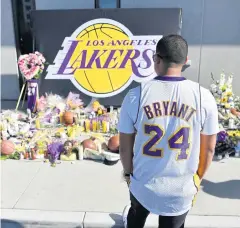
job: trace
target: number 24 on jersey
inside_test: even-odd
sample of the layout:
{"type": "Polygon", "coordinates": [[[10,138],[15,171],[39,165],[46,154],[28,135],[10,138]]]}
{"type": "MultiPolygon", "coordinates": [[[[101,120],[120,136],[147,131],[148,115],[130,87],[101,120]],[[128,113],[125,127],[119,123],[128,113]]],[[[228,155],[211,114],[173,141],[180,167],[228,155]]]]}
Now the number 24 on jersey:
{"type": "MultiPolygon", "coordinates": [[[[189,140],[190,132],[190,128],[188,127],[181,127],[171,135],[168,139],[168,145],[170,150],[177,150],[178,154],[176,160],[184,160],[188,158],[188,152],[190,145],[189,140]]],[[[162,139],[165,135],[165,130],[164,132],[163,128],[158,125],[154,125],[146,124],[144,126],[144,133],[151,136],[149,140],[144,144],[143,149],[143,154],[148,156],[155,157],[163,157],[163,149],[154,147],[162,140],[162,139]]]]}

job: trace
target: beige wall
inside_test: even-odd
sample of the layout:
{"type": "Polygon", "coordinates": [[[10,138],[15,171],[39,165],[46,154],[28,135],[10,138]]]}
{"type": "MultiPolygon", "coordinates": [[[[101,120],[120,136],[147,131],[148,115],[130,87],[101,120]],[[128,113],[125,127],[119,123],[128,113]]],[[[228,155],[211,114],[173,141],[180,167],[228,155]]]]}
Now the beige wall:
{"type": "Polygon", "coordinates": [[[12,8],[10,0],[1,0],[1,79],[1,100],[16,100],[19,95],[19,81],[18,70],[16,62],[17,58],[15,41],[15,37],[13,21],[12,8]]]}
{"type": "Polygon", "coordinates": [[[95,6],[94,0],[35,0],[36,4],[36,9],[39,10],[43,10],[60,9],[79,9],[86,8],[84,9],[90,8],[94,8],[95,6]]]}
{"type": "Polygon", "coordinates": [[[165,8],[170,7],[179,7],[183,9],[183,21],[182,34],[187,40],[189,44],[189,56],[192,61],[192,66],[185,71],[184,74],[187,78],[198,81],[198,75],[200,72],[200,81],[203,86],[208,87],[211,82],[211,71],[217,78],[220,74],[223,68],[227,74],[233,72],[235,76],[233,88],[236,94],[240,95],[240,13],[240,0],[146,0],[121,0],[121,8],[152,8],[161,7],[165,8]]]}

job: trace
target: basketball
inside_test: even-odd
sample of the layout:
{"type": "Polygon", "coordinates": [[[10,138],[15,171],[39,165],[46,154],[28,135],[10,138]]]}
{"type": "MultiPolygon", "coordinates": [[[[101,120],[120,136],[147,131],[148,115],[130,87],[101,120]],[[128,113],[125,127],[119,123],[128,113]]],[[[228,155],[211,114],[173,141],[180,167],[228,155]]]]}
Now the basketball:
{"type": "Polygon", "coordinates": [[[10,155],[15,151],[15,147],[14,143],[8,140],[3,140],[1,143],[1,154],[4,155],[10,155]]]}
{"type": "Polygon", "coordinates": [[[130,60],[128,60],[124,68],[118,68],[123,61],[126,55],[128,50],[134,49],[132,45],[128,44],[129,45],[117,44],[115,42],[124,40],[126,41],[130,41],[130,39],[126,33],[121,29],[114,25],[110,24],[97,23],[99,24],[92,25],[88,27],[78,34],[76,38],[77,40],[81,40],[75,50],[71,58],[70,63],[73,68],[79,68],[81,64],[84,60],[86,65],[90,60],[92,55],[94,55],[94,51],[99,50],[99,60],[101,68],[97,67],[96,61],[93,63],[91,68],[78,69],[74,72],[74,76],[77,83],[86,90],[93,93],[100,94],[105,94],[113,92],[118,90],[126,84],[129,80],[132,74],[132,65],[130,60]],[[106,62],[107,61],[112,50],[116,50],[114,56],[110,62],[107,67],[103,67],[106,62]],[[87,55],[85,59],[78,53],[82,53],[83,49],[87,51],[87,55]],[[120,49],[122,53],[119,51],[120,49]]]}
{"type": "Polygon", "coordinates": [[[119,140],[119,135],[116,135],[112,137],[109,139],[108,145],[108,149],[112,152],[117,153],[119,153],[119,143],[120,145],[119,140]]]}
{"type": "Polygon", "coordinates": [[[97,146],[95,142],[90,138],[91,139],[87,139],[82,142],[83,149],[87,149],[86,148],[88,149],[97,150],[97,146]]]}
{"type": "Polygon", "coordinates": [[[74,117],[72,112],[68,111],[66,111],[63,115],[63,119],[65,124],[69,125],[73,124],[74,120],[74,117]]]}

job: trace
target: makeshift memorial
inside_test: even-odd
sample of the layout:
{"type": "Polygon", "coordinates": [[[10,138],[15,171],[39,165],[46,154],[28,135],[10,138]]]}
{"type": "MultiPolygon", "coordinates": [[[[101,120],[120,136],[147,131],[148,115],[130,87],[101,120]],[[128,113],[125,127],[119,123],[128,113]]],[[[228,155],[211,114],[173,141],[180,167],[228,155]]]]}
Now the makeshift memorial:
{"type": "Polygon", "coordinates": [[[14,159],[27,159],[31,160],[38,159],[45,159],[46,163],[49,160],[52,166],[56,165],[58,160],[71,161],[87,159],[91,159],[101,161],[108,165],[115,164],[120,158],[118,152],[119,143],[118,136],[117,125],[119,114],[119,110],[115,110],[111,107],[110,114],[98,101],[93,100],[85,109],[79,95],[70,92],[66,99],[58,95],[50,93],[40,97],[37,101],[36,106],[36,114],[29,110],[25,113],[17,111],[5,110],[0,113],[2,121],[0,125],[1,129],[1,140],[9,140],[15,144],[15,149],[11,156],[7,155],[4,157],[14,159]]]}

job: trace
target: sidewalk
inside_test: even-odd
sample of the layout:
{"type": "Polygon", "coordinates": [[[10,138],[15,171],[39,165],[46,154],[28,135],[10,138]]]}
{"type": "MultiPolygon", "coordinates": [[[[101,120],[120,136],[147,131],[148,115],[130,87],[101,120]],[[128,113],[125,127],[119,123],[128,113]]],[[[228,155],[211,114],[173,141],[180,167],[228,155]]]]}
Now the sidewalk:
{"type": "MultiPolygon", "coordinates": [[[[108,166],[92,161],[88,161],[76,162],[75,164],[65,163],[60,164],[53,168],[48,164],[38,161],[18,161],[8,160],[1,162],[2,197],[1,202],[2,214],[1,219],[7,219],[3,222],[2,227],[59,227],[63,228],[68,227],[81,227],[90,228],[101,227],[105,228],[112,227],[122,227],[121,212],[125,205],[128,204],[128,190],[125,184],[121,179],[121,167],[120,163],[114,166],[108,166]]],[[[213,162],[206,178],[202,183],[202,188],[200,192],[195,206],[188,217],[186,227],[189,228],[205,228],[209,227],[216,228],[220,227],[231,228],[240,227],[240,159],[232,158],[221,163],[219,162],[213,162]]],[[[157,227],[157,216],[150,216],[147,222],[147,227],[157,227]]]]}

